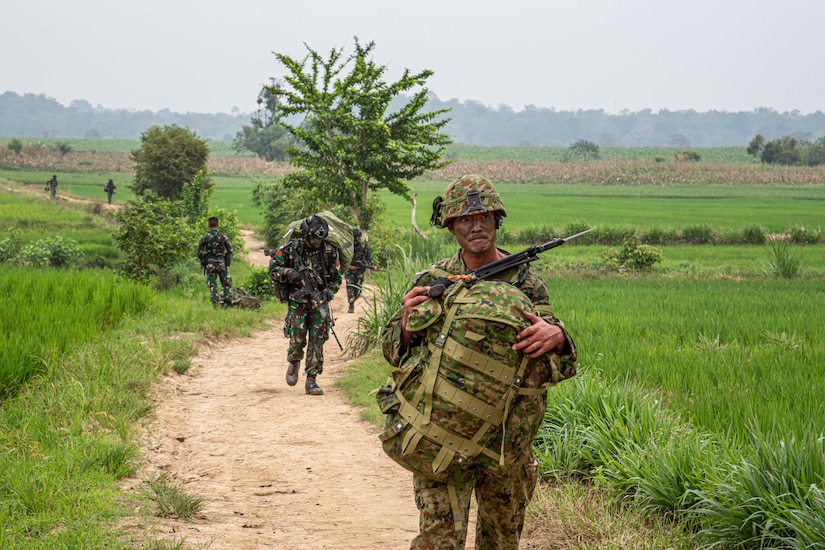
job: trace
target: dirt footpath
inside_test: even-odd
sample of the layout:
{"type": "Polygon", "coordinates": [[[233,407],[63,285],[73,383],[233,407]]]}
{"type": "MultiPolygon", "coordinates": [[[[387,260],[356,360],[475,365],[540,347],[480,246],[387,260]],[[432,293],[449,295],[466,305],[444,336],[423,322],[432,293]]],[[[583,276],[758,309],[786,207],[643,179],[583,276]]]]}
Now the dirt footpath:
{"type": "MultiPolygon", "coordinates": [[[[317,378],[326,395],[309,397],[304,391],[304,373],[294,388],[285,383],[287,341],[280,320],[267,330],[204,350],[192,361],[192,368],[185,375],[170,374],[156,387],[157,407],[145,436],[144,465],[135,478],[136,483],[162,472],[186,491],[207,498],[203,512],[193,521],[159,520],[152,538],[184,543],[185,548],[208,548],[214,550],[291,549],[405,549],[417,532],[418,516],[413,497],[411,476],[382,453],[376,428],[359,419],[358,410],[346,403],[341,390],[332,385],[346,364],[332,337],[325,347],[325,372],[317,378]]],[[[358,314],[347,314],[346,290],[343,285],[332,304],[336,331],[342,341],[355,324],[358,314]]],[[[261,243],[246,238],[251,261],[265,266],[261,243]]]]}

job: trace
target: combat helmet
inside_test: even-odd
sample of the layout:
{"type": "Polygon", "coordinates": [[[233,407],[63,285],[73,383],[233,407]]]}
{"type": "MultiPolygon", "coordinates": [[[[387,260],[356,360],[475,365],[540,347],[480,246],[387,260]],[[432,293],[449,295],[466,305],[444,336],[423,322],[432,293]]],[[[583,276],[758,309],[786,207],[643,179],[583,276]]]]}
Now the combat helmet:
{"type": "Polygon", "coordinates": [[[300,227],[300,230],[303,236],[308,239],[312,237],[323,241],[329,234],[329,225],[323,218],[317,215],[311,215],[303,220],[300,227]]]}
{"type": "Polygon", "coordinates": [[[429,224],[447,228],[448,220],[467,215],[476,211],[497,213],[497,217],[506,217],[506,212],[501,198],[489,180],[481,176],[472,174],[462,176],[450,184],[445,191],[444,197],[438,196],[433,202],[433,212],[429,224]]]}

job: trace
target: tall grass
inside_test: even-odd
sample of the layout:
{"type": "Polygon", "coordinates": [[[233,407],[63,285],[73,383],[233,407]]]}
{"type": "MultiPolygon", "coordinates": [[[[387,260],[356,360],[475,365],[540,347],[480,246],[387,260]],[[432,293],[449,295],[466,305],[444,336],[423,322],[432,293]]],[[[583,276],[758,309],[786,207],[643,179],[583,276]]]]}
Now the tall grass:
{"type": "Polygon", "coordinates": [[[97,338],[105,338],[107,332],[118,325],[126,317],[141,314],[151,300],[152,293],[150,289],[133,284],[117,281],[113,274],[91,271],[18,269],[0,266],[0,292],[4,297],[4,309],[0,324],[0,397],[12,394],[31,377],[44,371],[47,365],[76,346],[97,338]]]}

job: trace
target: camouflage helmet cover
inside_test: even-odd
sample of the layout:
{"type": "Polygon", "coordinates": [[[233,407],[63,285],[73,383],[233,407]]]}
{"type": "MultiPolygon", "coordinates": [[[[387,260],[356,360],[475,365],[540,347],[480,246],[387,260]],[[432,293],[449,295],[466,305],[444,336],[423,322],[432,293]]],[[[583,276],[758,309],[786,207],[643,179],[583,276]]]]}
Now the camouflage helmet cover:
{"type": "Polygon", "coordinates": [[[498,212],[501,217],[506,217],[506,212],[501,198],[489,180],[479,175],[465,175],[452,182],[446,189],[443,197],[436,197],[433,203],[433,212],[429,224],[447,228],[448,220],[467,215],[473,211],[498,212]]]}

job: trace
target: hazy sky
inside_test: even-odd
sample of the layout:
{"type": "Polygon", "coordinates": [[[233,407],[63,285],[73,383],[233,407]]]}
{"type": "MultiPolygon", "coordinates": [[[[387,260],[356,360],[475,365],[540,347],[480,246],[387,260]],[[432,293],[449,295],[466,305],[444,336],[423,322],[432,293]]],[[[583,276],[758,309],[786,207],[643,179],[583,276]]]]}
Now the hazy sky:
{"type": "Polygon", "coordinates": [[[694,0],[688,3],[665,0],[404,0],[139,0],[4,0],[0,9],[0,92],[45,94],[65,105],[82,98],[95,106],[155,111],[166,108],[178,112],[252,112],[262,84],[284,73],[272,51],[302,59],[306,51],[304,43],[325,55],[334,47],[351,53],[354,35],[363,43],[375,40],[374,61],[388,67],[387,79],[398,79],[403,69],[435,71],[427,87],[441,99],[475,100],[494,108],[504,103],[519,112],[526,104],[560,110],[601,109],[613,113],[645,109],[749,111],[759,107],[807,113],[825,109],[825,63],[822,41],[825,24],[825,0],[694,0]]]}

